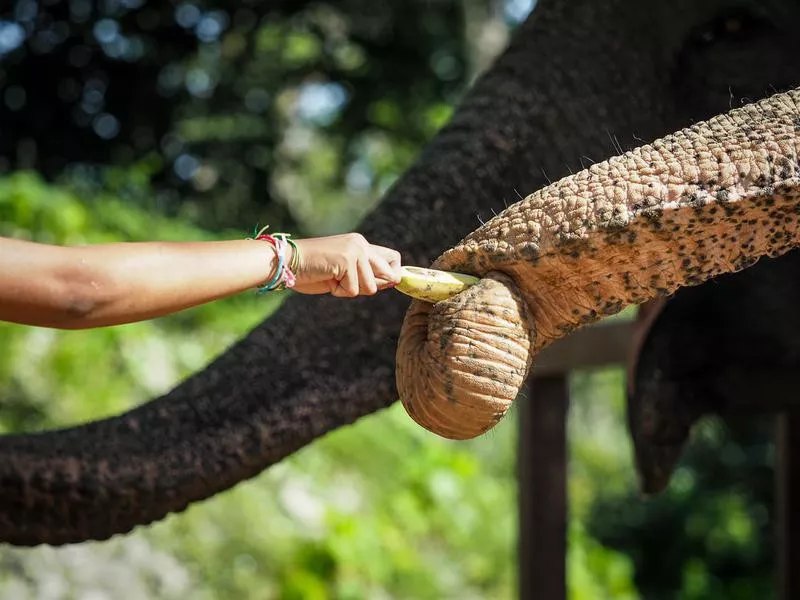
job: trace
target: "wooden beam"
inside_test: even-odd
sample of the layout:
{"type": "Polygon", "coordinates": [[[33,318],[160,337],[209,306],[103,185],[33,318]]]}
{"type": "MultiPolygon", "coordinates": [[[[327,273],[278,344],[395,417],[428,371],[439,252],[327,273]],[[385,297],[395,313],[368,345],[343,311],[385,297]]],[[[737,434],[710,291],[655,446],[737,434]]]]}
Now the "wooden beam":
{"type": "Polygon", "coordinates": [[[519,398],[518,416],[519,438],[517,455],[519,511],[518,567],[519,597],[523,600],[538,598],[550,600],[566,600],[567,504],[567,441],[566,428],[569,398],[567,374],[562,374],[530,379],[525,394],[527,398],[519,398]]]}
{"type": "Polygon", "coordinates": [[[534,377],[566,373],[576,369],[593,368],[615,364],[625,364],[632,337],[633,321],[618,319],[602,321],[595,325],[584,327],[557,341],[543,350],[540,356],[535,358],[532,373],[534,377]]]}
{"type": "Polygon", "coordinates": [[[794,600],[800,597],[800,509],[800,433],[800,412],[792,411],[777,415],[776,456],[775,478],[776,482],[776,514],[774,529],[777,543],[776,549],[778,600],[794,600]]]}

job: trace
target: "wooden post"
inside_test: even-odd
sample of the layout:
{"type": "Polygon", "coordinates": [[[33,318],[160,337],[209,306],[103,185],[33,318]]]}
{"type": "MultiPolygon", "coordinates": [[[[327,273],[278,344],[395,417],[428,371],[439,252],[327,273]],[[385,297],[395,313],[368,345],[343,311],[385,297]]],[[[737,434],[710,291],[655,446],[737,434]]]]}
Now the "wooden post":
{"type": "MultiPolygon", "coordinates": [[[[567,442],[566,427],[569,401],[568,374],[571,370],[625,363],[632,331],[631,322],[617,321],[579,330],[548,348],[537,358],[533,377],[528,383],[524,398],[518,399],[518,465],[519,537],[518,545],[519,597],[523,600],[566,600],[567,514],[567,442]]],[[[794,600],[800,597],[800,409],[787,411],[777,416],[775,481],[776,485],[775,527],[778,600],[794,600]]],[[[785,392],[789,387],[773,381],[776,389],[785,392]]],[[[754,381],[740,381],[734,385],[756,384],[754,381]]],[[[764,393],[764,383],[758,383],[759,395],[764,393]]]]}
{"type": "Polygon", "coordinates": [[[567,444],[566,427],[569,398],[567,375],[563,373],[532,379],[528,384],[525,398],[519,398],[518,420],[519,434],[518,452],[519,538],[518,546],[519,596],[522,600],[566,600],[567,505],[567,444]]]}
{"type": "Polygon", "coordinates": [[[776,552],[778,600],[793,600],[800,597],[800,412],[793,411],[777,415],[776,456],[776,517],[774,527],[777,545],[776,552]]]}
{"type": "Polygon", "coordinates": [[[519,443],[517,455],[519,520],[518,562],[519,597],[524,600],[565,600],[567,593],[566,571],[568,498],[567,493],[567,421],[569,400],[568,377],[571,370],[625,363],[631,337],[632,322],[618,319],[583,328],[554,343],[536,358],[533,375],[518,402],[519,443]]]}

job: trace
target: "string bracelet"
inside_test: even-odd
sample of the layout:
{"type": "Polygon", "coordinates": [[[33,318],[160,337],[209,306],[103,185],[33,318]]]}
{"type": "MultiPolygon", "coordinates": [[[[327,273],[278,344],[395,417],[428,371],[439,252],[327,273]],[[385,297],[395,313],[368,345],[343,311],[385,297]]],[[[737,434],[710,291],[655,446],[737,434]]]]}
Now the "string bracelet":
{"type": "Polygon", "coordinates": [[[294,287],[296,283],[296,271],[300,261],[299,249],[294,241],[290,239],[290,234],[278,233],[271,235],[265,233],[269,226],[265,226],[259,230],[255,228],[252,239],[269,243],[275,250],[278,263],[274,275],[264,284],[256,289],[259,295],[294,287]],[[290,248],[294,251],[291,261],[287,261],[287,252],[290,248]]]}
{"type": "Polygon", "coordinates": [[[293,256],[289,268],[293,273],[297,273],[300,263],[301,256],[300,254],[300,250],[295,241],[291,239],[291,234],[281,233],[276,233],[273,237],[283,239],[293,250],[293,256]]]}

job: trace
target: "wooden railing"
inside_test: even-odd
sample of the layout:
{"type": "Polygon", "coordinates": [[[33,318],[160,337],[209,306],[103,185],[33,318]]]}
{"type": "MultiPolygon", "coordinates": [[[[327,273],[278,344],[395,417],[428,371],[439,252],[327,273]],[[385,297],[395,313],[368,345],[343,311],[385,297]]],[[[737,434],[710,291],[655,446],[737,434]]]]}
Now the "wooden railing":
{"type": "MultiPolygon", "coordinates": [[[[519,596],[522,600],[566,600],[566,569],[568,512],[567,479],[568,475],[567,422],[569,407],[568,375],[571,371],[625,364],[632,328],[631,321],[613,320],[580,330],[548,347],[537,360],[525,393],[518,401],[519,444],[518,451],[519,540],[518,544],[519,596]]],[[[776,538],[777,600],[800,599],[800,530],[796,536],[793,531],[800,528],[800,504],[793,501],[800,498],[800,470],[800,414],[779,414],[776,418],[776,522],[774,526],[776,538]]]]}

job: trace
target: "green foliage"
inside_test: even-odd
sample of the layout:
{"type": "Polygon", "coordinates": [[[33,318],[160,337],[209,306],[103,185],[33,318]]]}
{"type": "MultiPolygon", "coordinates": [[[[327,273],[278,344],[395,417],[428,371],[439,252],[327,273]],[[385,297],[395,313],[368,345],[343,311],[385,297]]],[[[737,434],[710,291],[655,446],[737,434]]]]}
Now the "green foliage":
{"type": "MultiPolygon", "coordinates": [[[[175,589],[194,598],[371,598],[382,595],[404,598],[440,598],[457,591],[460,597],[510,597],[514,588],[513,540],[516,520],[512,466],[514,432],[511,420],[484,440],[457,445],[432,437],[412,423],[397,406],[329,436],[258,477],[188,511],[114,542],[81,546],[97,562],[118,568],[137,547],[155,560],[169,556],[182,584],[175,589]]],[[[151,322],[90,331],[64,332],[0,324],[0,345],[8,350],[0,364],[0,394],[5,400],[0,422],[3,431],[33,430],[92,420],[116,413],[164,391],[208,361],[273,310],[277,302],[245,295],[151,322]]],[[[35,175],[20,173],[0,181],[0,234],[69,244],[142,239],[211,239],[211,235],[104,195],[77,197],[73,191],[46,185],[35,175]]],[[[76,592],[97,585],[120,598],[137,597],[132,590],[148,589],[153,597],[176,597],[161,591],[156,565],[145,560],[125,576],[138,582],[119,589],[101,577],[79,585],[77,571],[49,570],[47,577],[76,592]]],[[[42,591],[46,577],[35,572],[50,560],[68,560],[75,549],[4,550],[0,554],[0,564],[19,562],[31,581],[10,577],[0,587],[3,596],[22,585],[32,598],[42,591]]]]}
{"type": "Polygon", "coordinates": [[[392,0],[320,2],[281,0],[240,4],[217,0],[187,0],[183,2],[104,2],[83,14],[83,8],[66,10],[58,3],[39,3],[32,13],[27,0],[13,0],[0,20],[6,33],[0,87],[11,92],[0,117],[0,173],[31,167],[51,179],[63,178],[108,183],[103,171],[86,165],[134,167],[142,160],[153,158],[154,188],[158,209],[186,219],[215,232],[257,220],[268,220],[277,228],[311,234],[349,228],[376,203],[389,178],[397,177],[407,162],[407,147],[417,148],[439,128],[467,82],[469,57],[479,52],[465,34],[471,13],[499,18],[494,0],[471,0],[468,10],[461,0],[392,0]],[[366,139],[388,139],[387,149],[400,152],[391,165],[374,166],[366,139]],[[295,162],[292,150],[299,140],[312,146],[310,161],[318,153],[336,157],[319,172],[305,160],[295,162]],[[357,208],[342,200],[344,192],[358,195],[357,208]],[[51,31],[51,23],[58,23],[58,35],[51,31]]]}
{"type": "MultiPolygon", "coordinates": [[[[486,437],[463,443],[448,442],[422,431],[397,405],[329,435],[248,482],[159,523],[106,543],[67,548],[0,551],[0,595],[17,598],[42,598],[48,588],[65,590],[58,598],[78,598],[92,588],[118,598],[270,598],[280,599],[453,598],[510,598],[516,596],[516,553],[515,418],[513,413],[486,437]]],[[[675,598],[767,598],[771,584],[769,510],[757,497],[729,487],[729,481],[741,476],[757,491],[768,469],[769,454],[762,432],[744,428],[739,442],[715,422],[702,428],[667,494],[647,502],[636,496],[629,442],[624,432],[623,373],[616,369],[576,375],[572,380],[569,555],[568,574],[572,599],[675,598]],[[727,473],[721,470],[716,457],[723,456],[727,473]]],[[[115,414],[164,391],[209,361],[276,308],[282,299],[244,295],[146,323],[90,331],[64,332],[0,324],[0,345],[7,350],[0,364],[0,431],[18,432],[82,422],[115,414]]],[[[108,172],[118,196],[91,188],[46,185],[37,175],[22,172],[0,180],[0,235],[71,244],[148,239],[197,240],[221,238],[140,207],[139,199],[147,196],[147,164],[138,172],[108,172]]],[[[230,231],[223,237],[241,237],[246,232],[230,231]]]]}
{"type": "MultiPolygon", "coordinates": [[[[0,322],[1,345],[9,350],[6,360],[0,362],[0,394],[12,400],[12,410],[5,409],[0,416],[0,427],[13,430],[20,426],[35,427],[60,423],[73,419],[82,420],[107,414],[164,391],[177,380],[202,367],[212,355],[223,349],[277,306],[280,298],[265,299],[244,295],[186,311],[173,317],[101,330],[68,332],[22,327],[0,322]],[[92,365],[92,397],[89,403],[86,398],[86,365],[92,365]],[[187,328],[193,329],[190,338],[185,335],[187,328]]],[[[0,180],[0,235],[60,244],[79,244],[145,240],[209,240],[212,236],[189,226],[144,210],[106,194],[77,196],[73,190],[45,184],[36,174],[17,173],[0,180]]],[[[230,232],[228,237],[244,237],[245,232],[230,232]]]]}
{"type": "MultiPolygon", "coordinates": [[[[605,483],[575,500],[584,517],[588,533],[594,540],[627,556],[632,567],[633,580],[642,596],[654,600],[673,598],[698,599],[752,599],[774,597],[774,576],[772,514],[772,449],[769,419],[722,420],[708,417],[698,425],[667,490],[652,498],[642,498],[631,480],[630,452],[612,459],[609,450],[623,446],[609,439],[601,446],[590,450],[595,459],[584,458],[582,468],[592,465],[590,479],[605,483]]],[[[622,373],[598,373],[587,377],[585,384],[596,390],[612,377],[619,379],[622,373]]],[[[592,420],[593,430],[599,424],[592,420]]]]}

